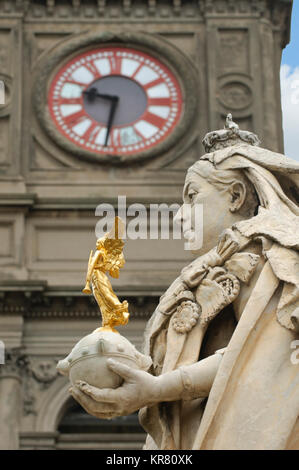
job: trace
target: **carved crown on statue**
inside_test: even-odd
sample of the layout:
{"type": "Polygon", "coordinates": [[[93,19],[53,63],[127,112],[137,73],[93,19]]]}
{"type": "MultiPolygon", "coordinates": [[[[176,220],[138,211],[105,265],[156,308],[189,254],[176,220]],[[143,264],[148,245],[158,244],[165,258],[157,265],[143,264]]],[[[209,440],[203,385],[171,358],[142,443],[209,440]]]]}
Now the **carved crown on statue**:
{"type": "Polygon", "coordinates": [[[207,153],[213,152],[223,148],[246,143],[255,146],[259,146],[261,142],[260,141],[257,135],[249,131],[241,130],[237,124],[232,120],[232,114],[228,114],[226,120],[224,129],[213,131],[208,133],[203,140],[203,144],[206,152],[207,153]]]}

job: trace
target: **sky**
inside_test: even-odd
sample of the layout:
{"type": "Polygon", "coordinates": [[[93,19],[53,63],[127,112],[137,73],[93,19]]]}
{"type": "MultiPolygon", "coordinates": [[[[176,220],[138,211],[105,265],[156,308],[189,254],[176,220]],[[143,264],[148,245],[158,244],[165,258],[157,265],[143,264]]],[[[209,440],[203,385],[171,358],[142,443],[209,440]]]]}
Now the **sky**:
{"type": "Polygon", "coordinates": [[[283,120],[285,151],[286,155],[299,161],[299,0],[294,0],[291,30],[291,40],[289,45],[284,49],[283,53],[281,69],[281,86],[282,98],[283,120]]]}

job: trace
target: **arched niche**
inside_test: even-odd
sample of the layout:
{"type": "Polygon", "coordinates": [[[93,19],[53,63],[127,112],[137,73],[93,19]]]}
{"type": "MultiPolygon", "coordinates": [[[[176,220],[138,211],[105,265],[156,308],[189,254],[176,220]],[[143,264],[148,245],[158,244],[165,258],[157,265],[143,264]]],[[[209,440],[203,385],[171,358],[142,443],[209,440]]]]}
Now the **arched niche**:
{"type": "Polygon", "coordinates": [[[126,417],[119,417],[112,420],[101,420],[87,414],[82,408],[70,395],[68,391],[70,384],[66,383],[62,379],[55,382],[44,399],[37,417],[36,424],[36,431],[40,433],[53,433],[55,437],[54,449],[141,449],[145,441],[145,433],[139,424],[137,413],[126,417]]]}
{"type": "Polygon", "coordinates": [[[70,399],[70,395],[68,391],[70,386],[69,382],[61,382],[61,380],[57,380],[49,390],[47,394],[44,398],[36,420],[36,431],[43,432],[54,432],[57,430],[57,426],[65,412],[68,406],[68,403],[70,399]]]}

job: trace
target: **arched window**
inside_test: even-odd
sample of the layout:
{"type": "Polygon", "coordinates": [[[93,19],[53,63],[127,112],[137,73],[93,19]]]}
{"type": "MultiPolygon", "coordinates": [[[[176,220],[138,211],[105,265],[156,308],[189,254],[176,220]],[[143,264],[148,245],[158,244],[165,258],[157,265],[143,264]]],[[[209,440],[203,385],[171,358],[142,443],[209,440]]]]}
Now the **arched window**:
{"type": "Polygon", "coordinates": [[[109,420],[102,420],[90,415],[71,397],[65,407],[64,413],[57,427],[58,435],[56,442],[56,449],[92,449],[96,450],[103,449],[113,449],[117,450],[124,449],[141,449],[145,441],[145,432],[139,423],[137,413],[109,420]]]}

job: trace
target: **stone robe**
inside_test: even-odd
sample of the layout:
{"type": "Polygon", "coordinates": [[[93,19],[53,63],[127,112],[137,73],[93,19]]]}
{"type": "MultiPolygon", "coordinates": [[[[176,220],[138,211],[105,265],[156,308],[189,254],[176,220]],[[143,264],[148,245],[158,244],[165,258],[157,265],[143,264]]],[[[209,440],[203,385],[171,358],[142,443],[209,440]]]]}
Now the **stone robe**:
{"type": "MultiPolygon", "coordinates": [[[[205,321],[200,321],[190,330],[183,333],[175,329],[173,320],[178,309],[166,314],[157,309],[148,324],[145,335],[145,353],[150,354],[153,360],[153,373],[157,375],[194,363],[222,348],[223,357],[208,398],[197,398],[161,404],[140,410],[140,422],[149,433],[145,449],[209,449],[258,450],[299,449],[299,361],[293,353],[295,347],[299,345],[299,247],[298,206],[287,197],[276,179],[265,167],[285,174],[290,166],[292,173],[299,173],[299,165],[282,156],[275,160],[272,152],[241,146],[243,148],[229,149],[204,156],[215,164],[224,165],[228,168],[249,168],[249,175],[263,202],[256,217],[236,224],[229,233],[241,240],[235,252],[213,261],[214,253],[222,254],[219,246],[197,261],[199,271],[203,271],[202,279],[195,293],[196,302],[201,303],[201,315],[205,317],[205,321]],[[240,282],[248,282],[254,268],[254,262],[250,263],[250,253],[243,252],[252,240],[261,242],[263,247],[263,268],[236,325],[230,304],[236,297],[226,298],[226,302],[217,302],[219,288],[207,279],[220,266],[240,282]],[[209,285],[212,290],[206,295],[209,285]]],[[[188,296],[177,289],[175,284],[168,290],[185,301],[188,296]]],[[[284,181],[285,190],[292,185],[284,181]]]]}

